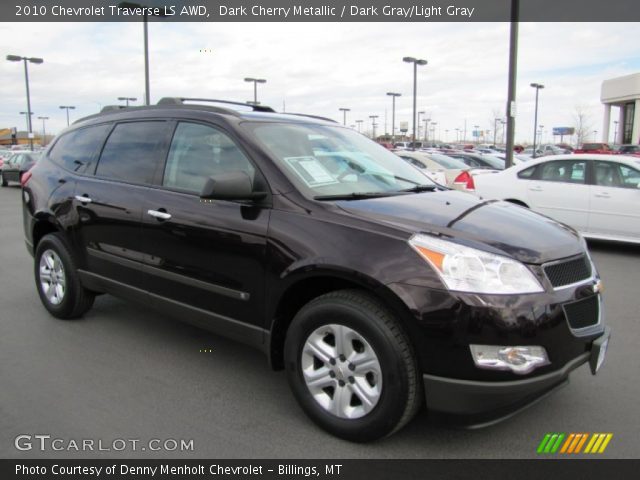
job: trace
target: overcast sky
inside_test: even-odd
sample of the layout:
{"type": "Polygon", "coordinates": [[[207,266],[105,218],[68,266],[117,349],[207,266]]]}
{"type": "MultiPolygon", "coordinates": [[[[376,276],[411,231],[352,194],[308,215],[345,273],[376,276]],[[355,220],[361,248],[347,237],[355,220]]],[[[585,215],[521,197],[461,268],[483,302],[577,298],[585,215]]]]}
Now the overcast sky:
{"type": "MultiPolygon", "coordinates": [[[[287,111],[327,116],[342,121],[338,107],[349,107],[348,125],[361,118],[370,130],[370,115],[379,115],[377,132],[382,133],[387,116],[387,131],[391,131],[391,98],[385,95],[389,90],[404,94],[397,101],[397,121],[411,121],[412,66],[402,62],[403,55],[427,59],[429,64],[418,71],[418,107],[437,123],[436,134],[454,141],[457,128],[463,129],[466,122],[469,139],[474,125],[493,131],[494,110],[504,116],[507,88],[509,23],[168,23],[150,23],[151,103],[164,96],[188,96],[251,101],[254,87],[242,80],[247,76],[267,78],[268,83],[258,86],[259,101],[281,111],[285,102],[287,111]]],[[[66,116],[58,105],[75,105],[71,120],[97,112],[101,105],[116,104],[118,95],[144,99],[144,78],[142,24],[135,23],[0,23],[0,51],[4,57],[8,54],[43,57],[44,63],[29,68],[34,130],[41,131],[42,123],[37,116],[49,116],[47,132],[57,132],[66,126],[66,116]]],[[[523,142],[532,139],[535,90],[528,85],[533,81],[546,85],[540,96],[539,120],[551,141],[551,127],[572,126],[577,105],[589,111],[593,129],[601,133],[603,109],[599,101],[601,82],[607,78],[640,72],[640,48],[637,23],[524,23],[520,25],[518,71],[516,141],[523,142]]],[[[26,99],[22,64],[4,61],[0,62],[2,85],[0,128],[16,126],[25,130],[26,99]]]]}

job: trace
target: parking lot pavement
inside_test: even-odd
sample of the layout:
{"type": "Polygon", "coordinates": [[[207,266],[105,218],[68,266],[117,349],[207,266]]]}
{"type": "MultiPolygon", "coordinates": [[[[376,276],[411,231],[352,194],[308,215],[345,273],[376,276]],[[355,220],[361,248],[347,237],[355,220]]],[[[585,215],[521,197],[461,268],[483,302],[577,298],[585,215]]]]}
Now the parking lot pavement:
{"type": "Polygon", "coordinates": [[[33,282],[33,261],[24,248],[19,187],[0,188],[0,458],[91,458],[102,457],[125,458],[468,458],[531,458],[546,432],[612,432],[614,436],[603,456],[610,458],[639,458],[640,450],[637,438],[640,427],[640,382],[637,375],[640,370],[640,248],[593,242],[591,252],[604,281],[607,322],[614,330],[606,364],[595,378],[586,366],[573,373],[570,385],[502,424],[479,430],[466,430],[434,425],[424,411],[407,427],[390,438],[368,445],[352,444],[329,436],[312,424],[295,403],[282,372],[272,372],[260,352],[181,323],[152,310],[105,295],[98,298],[93,309],[82,320],[62,321],[50,317],[40,303],[33,282]],[[118,451],[16,451],[13,440],[19,434],[45,434],[67,440],[93,439],[111,447],[113,439],[193,439],[194,450],[185,452],[118,451]]]}

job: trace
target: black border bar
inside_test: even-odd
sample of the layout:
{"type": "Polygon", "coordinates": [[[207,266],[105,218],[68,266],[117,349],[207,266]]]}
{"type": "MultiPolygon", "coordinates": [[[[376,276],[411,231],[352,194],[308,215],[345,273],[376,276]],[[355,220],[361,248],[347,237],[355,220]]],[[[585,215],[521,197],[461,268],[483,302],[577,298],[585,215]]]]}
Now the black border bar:
{"type": "MultiPolygon", "coordinates": [[[[0,20],[14,22],[80,22],[141,21],[146,17],[151,21],[193,22],[435,22],[509,22],[512,0],[259,0],[132,0],[127,7],[121,6],[122,0],[17,0],[13,2],[0,2],[0,20]],[[130,4],[145,6],[135,11],[130,4]]],[[[518,0],[519,4],[519,20],[523,22],[633,22],[640,21],[640,7],[637,0],[518,0]]]]}
{"type": "Polygon", "coordinates": [[[640,468],[640,460],[584,459],[540,459],[525,460],[339,460],[175,460],[0,460],[0,476],[3,480],[16,479],[32,480],[71,479],[78,480],[101,479],[145,479],[163,480],[188,479],[219,479],[223,478],[273,480],[318,478],[347,480],[356,479],[376,480],[445,479],[490,479],[547,480],[552,479],[611,480],[637,478],[637,473],[640,468]],[[182,473],[178,468],[189,467],[188,473],[182,473]],[[30,469],[35,473],[26,473],[23,467],[30,469]],[[170,467],[176,467],[175,473],[170,473],[170,467]],[[65,470],[66,474],[53,474],[65,470]],[[114,469],[111,475],[108,469],[114,469]],[[165,473],[161,473],[164,465],[165,473]],[[87,473],[82,473],[83,467],[87,473]]]}

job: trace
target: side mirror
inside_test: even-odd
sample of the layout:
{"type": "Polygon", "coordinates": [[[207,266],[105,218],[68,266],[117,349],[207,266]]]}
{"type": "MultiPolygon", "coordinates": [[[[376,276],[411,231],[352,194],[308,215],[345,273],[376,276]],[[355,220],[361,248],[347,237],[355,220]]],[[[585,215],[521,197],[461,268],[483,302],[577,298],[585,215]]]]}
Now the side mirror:
{"type": "Polygon", "coordinates": [[[209,177],[206,182],[201,192],[200,197],[204,199],[233,200],[256,200],[264,198],[267,194],[266,192],[253,192],[253,183],[247,172],[243,171],[233,171],[209,177]]]}

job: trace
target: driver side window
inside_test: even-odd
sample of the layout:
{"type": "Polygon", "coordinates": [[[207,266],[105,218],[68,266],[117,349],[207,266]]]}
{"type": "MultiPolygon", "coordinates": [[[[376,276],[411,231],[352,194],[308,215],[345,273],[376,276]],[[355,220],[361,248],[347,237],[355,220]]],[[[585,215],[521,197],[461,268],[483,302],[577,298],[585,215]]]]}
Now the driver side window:
{"type": "Polygon", "coordinates": [[[218,129],[208,126],[194,123],[180,122],[174,134],[165,167],[162,185],[166,187],[196,193],[200,193],[208,178],[219,174],[237,171],[247,172],[250,178],[254,179],[255,169],[245,155],[227,135],[218,129]]]}

